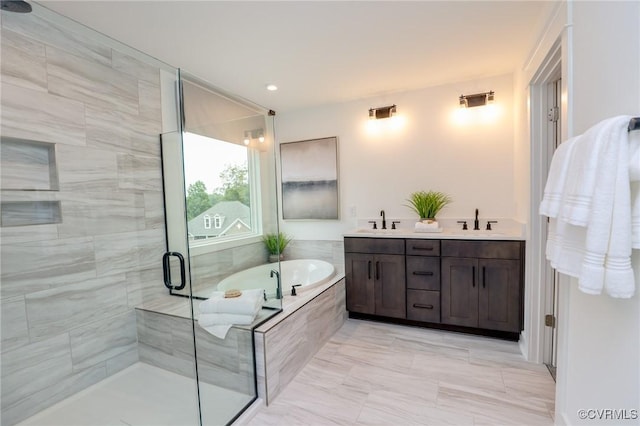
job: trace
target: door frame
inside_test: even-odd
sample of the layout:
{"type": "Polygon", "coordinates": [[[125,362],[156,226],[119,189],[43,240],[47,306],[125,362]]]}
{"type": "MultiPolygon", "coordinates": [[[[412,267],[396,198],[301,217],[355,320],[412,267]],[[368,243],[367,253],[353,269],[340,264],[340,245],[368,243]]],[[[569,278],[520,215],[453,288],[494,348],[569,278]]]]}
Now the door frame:
{"type": "MultiPolygon", "coordinates": [[[[543,196],[549,165],[549,159],[553,152],[552,143],[549,142],[549,136],[547,116],[548,94],[548,84],[563,76],[562,36],[553,45],[531,80],[529,85],[530,103],[530,168],[531,172],[530,191],[530,210],[529,214],[530,238],[528,250],[529,284],[531,288],[528,292],[529,302],[528,356],[529,361],[541,363],[545,360],[546,342],[550,342],[549,333],[544,324],[544,317],[547,310],[548,297],[552,292],[549,276],[549,267],[545,257],[547,229],[547,218],[538,214],[538,207],[543,196]]],[[[560,116],[563,130],[560,140],[566,133],[564,118],[566,114],[566,100],[562,99],[560,116]]],[[[562,79],[562,96],[566,99],[566,81],[562,79]]]]}

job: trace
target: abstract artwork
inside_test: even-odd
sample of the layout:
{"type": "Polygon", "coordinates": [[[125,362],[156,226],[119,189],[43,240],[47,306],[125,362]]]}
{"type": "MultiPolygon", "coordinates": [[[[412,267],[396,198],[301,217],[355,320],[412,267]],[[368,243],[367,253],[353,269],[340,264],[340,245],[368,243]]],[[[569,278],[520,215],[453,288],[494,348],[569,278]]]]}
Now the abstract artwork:
{"type": "Polygon", "coordinates": [[[337,155],[337,137],[326,138],[284,143],[280,144],[281,177],[282,185],[282,205],[283,219],[338,220],[338,178],[337,155]]]}

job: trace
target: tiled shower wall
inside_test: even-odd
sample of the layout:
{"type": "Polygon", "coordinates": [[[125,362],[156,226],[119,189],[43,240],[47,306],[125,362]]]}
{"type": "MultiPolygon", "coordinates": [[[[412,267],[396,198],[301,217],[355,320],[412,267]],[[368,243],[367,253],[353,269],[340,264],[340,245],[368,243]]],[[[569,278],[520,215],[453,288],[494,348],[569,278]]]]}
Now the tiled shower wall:
{"type": "Polygon", "coordinates": [[[2,425],[11,425],[122,369],[138,360],[134,306],[164,290],[162,286],[161,258],[165,243],[159,140],[161,121],[160,69],[101,43],[85,29],[51,18],[2,12],[1,34],[2,136],[54,144],[59,186],[49,191],[2,190],[2,201],[60,201],[61,223],[1,228],[2,407],[2,425]]]}

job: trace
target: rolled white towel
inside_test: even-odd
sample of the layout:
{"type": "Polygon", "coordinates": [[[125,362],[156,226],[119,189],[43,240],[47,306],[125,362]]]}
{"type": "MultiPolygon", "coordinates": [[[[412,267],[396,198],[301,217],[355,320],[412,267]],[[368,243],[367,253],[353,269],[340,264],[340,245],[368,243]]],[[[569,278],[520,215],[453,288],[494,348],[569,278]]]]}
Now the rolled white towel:
{"type": "Polygon", "coordinates": [[[243,290],[239,297],[225,298],[225,292],[219,291],[214,292],[210,298],[200,303],[199,308],[201,314],[225,313],[229,314],[248,315],[255,315],[260,309],[262,305],[263,295],[264,289],[251,289],[249,290],[243,290]]]}

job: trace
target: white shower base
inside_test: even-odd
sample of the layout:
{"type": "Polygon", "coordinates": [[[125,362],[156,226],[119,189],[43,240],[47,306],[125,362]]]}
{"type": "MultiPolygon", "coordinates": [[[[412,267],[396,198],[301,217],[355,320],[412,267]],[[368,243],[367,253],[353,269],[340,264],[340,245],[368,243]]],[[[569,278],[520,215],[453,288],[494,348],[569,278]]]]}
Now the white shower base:
{"type": "MultiPolygon", "coordinates": [[[[116,425],[145,426],[189,426],[198,425],[195,380],[143,363],[139,362],[122,371],[48,408],[18,424],[18,426],[111,426],[116,425]]],[[[203,424],[225,424],[253,399],[246,395],[208,384],[200,383],[202,398],[203,424]]]]}

